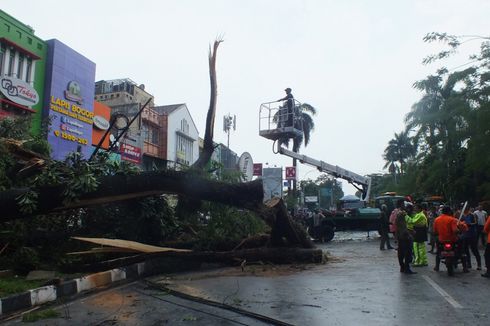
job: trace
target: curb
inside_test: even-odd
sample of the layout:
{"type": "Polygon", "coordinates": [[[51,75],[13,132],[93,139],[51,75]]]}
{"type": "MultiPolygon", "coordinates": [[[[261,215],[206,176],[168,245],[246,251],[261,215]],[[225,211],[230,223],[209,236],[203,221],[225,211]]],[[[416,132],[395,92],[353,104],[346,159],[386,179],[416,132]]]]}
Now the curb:
{"type": "Polygon", "coordinates": [[[144,276],[149,276],[162,271],[158,268],[162,265],[153,261],[140,262],[128,266],[88,275],[75,279],[64,281],[58,285],[51,285],[29,290],[25,292],[13,295],[8,297],[0,298],[0,320],[7,315],[19,310],[31,308],[46,303],[55,301],[60,298],[70,296],[94,289],[102,286],[106,286],[112,283],[130,280],[134,280],[144,276]]]}

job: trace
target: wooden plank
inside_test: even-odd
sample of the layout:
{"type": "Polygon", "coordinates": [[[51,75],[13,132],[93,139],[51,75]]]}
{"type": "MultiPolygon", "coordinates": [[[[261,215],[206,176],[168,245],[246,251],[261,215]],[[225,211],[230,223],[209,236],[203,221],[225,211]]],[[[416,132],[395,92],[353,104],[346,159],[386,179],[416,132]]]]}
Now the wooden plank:
{"type": "Polygon", "coordinates": [[[140,252],[132,249],[123,248],[111,247],[98,247],[96,248],[91,248],[91,250],[85,251],[75,252],[65,253],[68,255],[78,255],[88,254],[109,253],[138,253],[140,252]]]}
{"type": "Polygon", "coordinates": [[[144,244],[138,242],[118,239],[97,238],[75,237],[71,238],[91,243],[102,245],[133,250],[139,252],[146,253],[169,252],[191,252],[192,250],[185,249],[181,249],[155,246],[144,244]]]}

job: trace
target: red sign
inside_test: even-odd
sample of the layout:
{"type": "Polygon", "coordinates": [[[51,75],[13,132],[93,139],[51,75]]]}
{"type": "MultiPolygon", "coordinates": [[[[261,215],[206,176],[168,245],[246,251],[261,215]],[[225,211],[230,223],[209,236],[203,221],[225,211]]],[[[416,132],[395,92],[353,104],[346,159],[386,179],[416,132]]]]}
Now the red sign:
{"type": "Polygon", "coordinates": [[[285,173],[286,171],[286,175],[285,179],[288,180],[295,180],[296,178],[296,168],[294,167],[286,167],[285,173]]]}
{"type": "Polygon", "coordinates": [[[137,147],[128,144],[122,143],[120,149],[121,159],[134,163],[139,164],[141,161],[141,149],[137,147]]]}
{"type": "Polygon", "coordinates": [[[253,176],[262,176],[262,167],[263,169],[262,163],[254,163],[253,166],[253,176]]]}

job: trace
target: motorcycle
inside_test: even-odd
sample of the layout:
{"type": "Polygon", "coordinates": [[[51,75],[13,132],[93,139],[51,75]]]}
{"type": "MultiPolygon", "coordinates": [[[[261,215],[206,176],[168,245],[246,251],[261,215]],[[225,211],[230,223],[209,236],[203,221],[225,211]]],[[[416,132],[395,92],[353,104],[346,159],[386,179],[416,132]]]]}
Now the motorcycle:
{"type": "Polygon", "coordinates": [[[465,256],[463,252],[461,247],[461,243],[457,242],[445,242],[443,243],[439,243],[439,248],[438,253],[440,260],[440,262],[445,264],[447,269],[448,276],[454,276],[454,270],[457,266],[460,261],[463,265],[464,271],[466,268],[464,263],[465,259],[465,256]]]}

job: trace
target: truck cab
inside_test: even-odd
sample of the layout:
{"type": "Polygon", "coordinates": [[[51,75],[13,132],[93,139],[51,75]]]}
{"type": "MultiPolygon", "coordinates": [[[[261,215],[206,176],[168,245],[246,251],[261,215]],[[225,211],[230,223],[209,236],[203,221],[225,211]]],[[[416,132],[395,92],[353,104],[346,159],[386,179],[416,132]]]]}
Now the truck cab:
{"type": "Polygon", "coordinates": [[[406,197],[398,195],[395,194],[397,193],[386,193],[384,194],[376,197],[375,200],[375,207],[381,209],[381,205],[386,205],[388,210],[388,215],[390,215],[392,211],[396,208],[396,205],[397,201],[401,199],[406,200],[406,197]]]}

